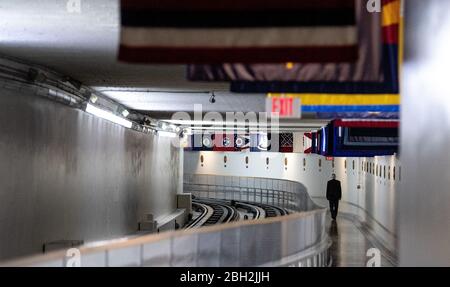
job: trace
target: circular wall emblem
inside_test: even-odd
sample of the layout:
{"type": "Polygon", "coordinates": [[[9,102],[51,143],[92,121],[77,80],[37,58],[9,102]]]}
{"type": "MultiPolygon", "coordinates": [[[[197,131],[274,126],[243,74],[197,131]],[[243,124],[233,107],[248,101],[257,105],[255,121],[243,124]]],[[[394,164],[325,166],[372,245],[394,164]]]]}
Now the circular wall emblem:
{"type": "Polygon", "coordinates": [[[245,145],[245,141],[242,137],[238,137],[236,140],[236,146],[239,147],[243,147],[245,145]]]}
{"type": "Polygon", "coordinates": [[[202,142],[205,147],[211,148],[212,146],[212,140],[208,137],[204,137],[202,142]]]}
{"type": "Polygon", "coordinates": [[[229,137],[224,137],[223,142],[223,146],[226,147],[230,147],[231,143],[231,139],[230,141],[229,137]]]}

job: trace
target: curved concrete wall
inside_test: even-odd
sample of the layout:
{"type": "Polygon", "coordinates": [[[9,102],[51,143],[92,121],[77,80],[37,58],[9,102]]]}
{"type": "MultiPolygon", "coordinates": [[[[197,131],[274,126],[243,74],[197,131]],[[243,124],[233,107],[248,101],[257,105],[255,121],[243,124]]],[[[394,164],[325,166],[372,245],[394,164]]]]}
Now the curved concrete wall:
{"type": "Polygon", "coordinates": [[[0,81],[0,259],[25,255],[40,252],[44,243],[60,240],[82,240],[86,242],[111,238],[137,232],[138,222],[144,214],[150,213],[157,217],[173,212],[176,208],[176,193],[181,190],[180,161],[180,150],[171,146],[169,138],[157,137],[130,130],[75,109],[35,96],[37,90],[24,88],[8,88],[0,81]]]}
{"type": "Polygon", "coordinates": [[[373,231],[379,241],[392,252],[396,250],[396,226],[397,222],[396,209],[396,195],[400,177],[399,178],[400,163],[395,156],[368,158],[335,158],[333,167],[333,162],[320,155],[291,153],[287,154],[277,153],[239,153],[197,152],[190,151],[185,153],[184,167],[185,173],[196,174],[210,174],[230,176],[242,176],[281,179],[296,181],[305,185],[310,196],[323,206],[327,203],[323,201],[326,191],[326,185],[333,172],[337,174],[337,178],[341,181],[343,192],[343,200],[347,203],[347,209],[373,231]],[[375,173],[366,172],[363,165],[368,163],[377,166],[386,167],[386,175],[376,176],[375,173]],[[395,166],[396,176],[394,181],[393,170],[395,166]],[[246,157],[250,159],[246,165],[246,157]],[[224,156],[228,158],[224,163],[224,156]],[[203,155],[203,164],[200,160],[203,155]]]}

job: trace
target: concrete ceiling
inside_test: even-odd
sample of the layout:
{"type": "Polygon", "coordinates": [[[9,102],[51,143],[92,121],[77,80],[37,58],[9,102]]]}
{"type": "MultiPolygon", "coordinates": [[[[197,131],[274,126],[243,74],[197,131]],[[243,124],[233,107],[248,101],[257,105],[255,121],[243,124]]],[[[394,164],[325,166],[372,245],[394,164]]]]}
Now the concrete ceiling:
{"type": "Polygon", "coordinates": [[[229,86],[225,83],[212,84],[208,83],[194,83],[185,80],[186,66],[178,65],[131,65],[117,62],[116,57],[120,33],[119,0],[1,0],[0,5],[0,53],[18,58],[47,67],[72,77],[90,86],[123,87],[145,87],[149,89],[169,91],[175,90],[180,91],[227,91],[229,86]],[[79,1],[81,9],[80,13],[71,11],[67,6],[72,1],[79,1]]]}
{"type": "Polygon", "coordinates": [[[265,111],[265,95],[259,94],[248,94],[244,95],[226,92],[211,92],[207,91],[203,92],[172,92],[156,91],[138,88],[99,88],[98,90],[109,97],[125,105],[134,110],[154,112],[159,111],[172,112],[181,111],[185,111],[189,112],[194,111],[194,105],[202,105],[202,111],[207,112],[213,111],[220,112],[236,111],[243,112],[261,112],[265,111]],[[211,104],[210,100],[214,93],[215,102],[211,104]]]}

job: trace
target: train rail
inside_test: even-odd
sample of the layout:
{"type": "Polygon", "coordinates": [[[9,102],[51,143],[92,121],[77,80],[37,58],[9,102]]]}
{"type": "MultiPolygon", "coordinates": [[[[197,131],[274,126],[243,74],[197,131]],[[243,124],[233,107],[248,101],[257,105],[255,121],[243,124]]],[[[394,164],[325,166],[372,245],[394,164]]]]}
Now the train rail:
{"type": "Polygon", "coordinates": [[[214,212],[213,208],[208,205],[200,203],[201,202],[193,202],[192,205],[195,212],[199,214],[196,218],[189,222],[184,228],[188,229],[199,226],[203,226],[209,218],[213,213],[214,212]]]}
{"type": "Polygon", "coordinates": [[[270,217],[274,217],[288,215],[289,213],[286,209],[280,208],[276,206],[269,205],[265,204],[253,203],[252,204],[259,207],[264,210],[265,214],[265,217],[270,218],[270,217]]]}
{"type": "Polygon", "coordinates": [[[233,200],[231,201],[212,199],[207,199],[197,198],[193,200],[193,209],[195,213],[192,220],[184,227],[187,229],[224,223],[235,221],[251,219],[253,220],[287,215],[290,212],[285,209],[270,205],[257,203],[242,202],[233,200]]]}
{"type": "Polygon", "coordinates": [[[243,202],[236,202],[236,206],[239,208],[246,210],[249,213],[253,215],[253,219],[257,219],[264,218],[266,217],[266,213],[264,209],[256,205],[243,202]]]}

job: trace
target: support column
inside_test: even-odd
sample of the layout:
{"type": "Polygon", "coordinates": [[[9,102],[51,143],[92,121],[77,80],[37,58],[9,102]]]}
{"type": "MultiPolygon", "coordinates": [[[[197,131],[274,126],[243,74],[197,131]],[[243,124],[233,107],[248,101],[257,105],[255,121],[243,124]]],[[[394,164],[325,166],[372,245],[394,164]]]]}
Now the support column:
{"type": "Polygon", "coordinates": [[[450,116],[450,0],[405,0],[405,18],[405,63],[403,73],[402,128],[401,159],[403,163],[402,178],[398,208],[399,219],[399,258],[401,266],[433,266],[450,265],[450,116]]]}

